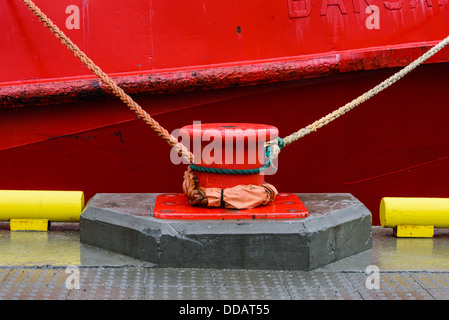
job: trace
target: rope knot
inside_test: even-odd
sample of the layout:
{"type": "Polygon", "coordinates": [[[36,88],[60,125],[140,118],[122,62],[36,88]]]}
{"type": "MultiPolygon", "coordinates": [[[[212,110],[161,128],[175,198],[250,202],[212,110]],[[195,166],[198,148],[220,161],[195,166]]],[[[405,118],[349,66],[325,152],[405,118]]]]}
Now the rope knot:
{"type": "Polygon", "coordinates": [[[277,137],[277,139],[267,142],[265,146],[266,146],[266,157],[268,157],[270,162],[277,157],[284,146],[286,145],[284,139],[280,138],[282,137],[277,137]]]}

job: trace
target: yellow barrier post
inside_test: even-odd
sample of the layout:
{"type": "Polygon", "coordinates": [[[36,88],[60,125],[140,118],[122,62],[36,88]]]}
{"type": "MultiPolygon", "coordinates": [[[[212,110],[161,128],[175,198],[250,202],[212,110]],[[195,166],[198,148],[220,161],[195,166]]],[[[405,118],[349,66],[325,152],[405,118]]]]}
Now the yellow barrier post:
{"type": "Polygon", "coordinates": [[[434,228],[449,228],[449,199],[437,198],[413,198],[391,197],[386,197],[381,200],[379,213],[380,217],[381,226],[393,228],[394,234],[398,237],[433,237],[434,233],[434,228]]]}
{"type": "Polygon", "coordinates": [[[62,222],[75,222],[79,221],[81,213],[84,208],[84,193],[81,191],[46,191],[24,190],[0,190],[0,221],[10,221],[10,229],[14,231],[19,230],[47,230],[49,222],[53,221],[62,222]]]}

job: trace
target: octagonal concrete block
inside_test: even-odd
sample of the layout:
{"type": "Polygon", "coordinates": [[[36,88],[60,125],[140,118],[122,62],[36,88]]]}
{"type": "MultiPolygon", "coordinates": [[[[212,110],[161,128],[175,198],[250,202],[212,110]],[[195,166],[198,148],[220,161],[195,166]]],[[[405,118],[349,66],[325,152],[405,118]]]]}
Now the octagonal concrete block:
{"type": "Polygon", "coordinates": [[[157,266],[168,267],[263,269],[312,270],[370,248],[372,244],[371,230],[372,224],[371,213],[363,204],[350,194],[296,194],[309,211],[309,217],[300,219],[279,220],[269,219],[227,220],[170,220],[154,218],[152,214],[157,194],[97,194],[90,200],[80,218],[80,241],[84,243],[153,263],[157,266]]]}

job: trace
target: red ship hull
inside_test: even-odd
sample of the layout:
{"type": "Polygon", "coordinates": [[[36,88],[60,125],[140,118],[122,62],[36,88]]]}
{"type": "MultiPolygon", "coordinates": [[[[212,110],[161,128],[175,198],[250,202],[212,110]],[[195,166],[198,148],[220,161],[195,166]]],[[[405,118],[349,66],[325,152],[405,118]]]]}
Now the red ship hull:
{"type": "MultiPolygon", "coordinates": [[[[448,0],[418,1],[377,1],[379,28],[368,29],[368,18],[374,19],[365,1],[325,0],[314,3],[305,0],[265,1],[192,1],[174,4],[166,1],[36,1],[36,4],[83,50],[161,124],[170,131],[194,122],[248,122],[275,125],[283,137],[311,123],[370,89],[420,55],[449,34],[449,4],[448,0]],[[71,11],[69,5],[79,8],[79,29],[76,24],[76,8],[71,11]]],[[[0,58],[0,133],[0,189],[42,189],[83,190],[88,198],[100,192],[180,192],[185,165],[171,164],[168,146],[104,87],[28,10],[20,0],[0,3],[0,58]]],[[[278,173],[265,179],[283,192],[351,192],[372,211],[374,225],[379,224],[378,209],[381,198],[387,196],[449,197],[449,111],[447,97],[449,86],[449,50],[445,48],[422,66],[391,87],[331,124],[287,147],[280,153],[278,173]]]]}

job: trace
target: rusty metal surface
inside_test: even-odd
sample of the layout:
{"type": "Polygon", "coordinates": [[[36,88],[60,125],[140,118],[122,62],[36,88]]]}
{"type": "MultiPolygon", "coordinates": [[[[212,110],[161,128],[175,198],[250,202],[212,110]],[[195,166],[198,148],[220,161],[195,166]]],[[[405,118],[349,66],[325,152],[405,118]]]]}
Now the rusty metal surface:
{"type": "MultiPolygon", "coordinates": [[[[380,26],[373,30],[367,24],[371,14],[367,3],[349,2],[271,0],[261,5],[257,0],[218,2],[190,1],[188,5],[161,1],[136,0],[128,4],[118,0],[94,4],[79,0],[62,0],[55,5],[36,0],[36,4],[84,51],[106,72],[114,77],[128,93],[165,93],[249,85],[314,77],[350,71],[397,67],[407,64],[430,46],[447,35],[448,4],[444,1],[420,3],[385,2],[376,6],[379,13],[380,26]],[[77,25],[70,25],[76,19],[77,25]]],[[[78,60],[57,41],[51,33],[44,29],[21,2],[0,3],[0,26],[5,32],[0,35],[0,39],[8,49],[0,52],[2,73],[0,77],[0,106],[13,107],[17,106],[92,100],[106,95],[105,90],[86,68],[81,68],[78,60]]],[[[448,49],[432,61],[449,61],[448,49]]]]}
{"type": "MultiPolygon", "coordinates": [[[[418,46],[377,48],[366,50],[354,50],[332,54],[325,53],[317,57],[306,57],[288,58],[277,61],[252,61],[250,65],[245,64],[232,66],[210,66],[199,69],[168,71],[145,71],[134,75],[124,74],[113,75],[112,79],[129,94],[137,95],[144,94],[171,94],[181,92],[198,91],[242,86],[257,85],[329,76],[342,73],[377,69],[402,67],[407,65],[431,48],[434,45],[424,43],[418,46]]],[[[16,85],[0,85],[0,108],[13,108],[17,107],[56,104],[103,99],[111,96],[105,85],[99,80],[91,76],[85,76],[75,79],[62,79],[57,81],[38,83],[26,81],[16,85]]],[[[431,63],[448,62],[449,50],[443,49],[441,53],[430,59],[426,64],[431,63]]]]}

